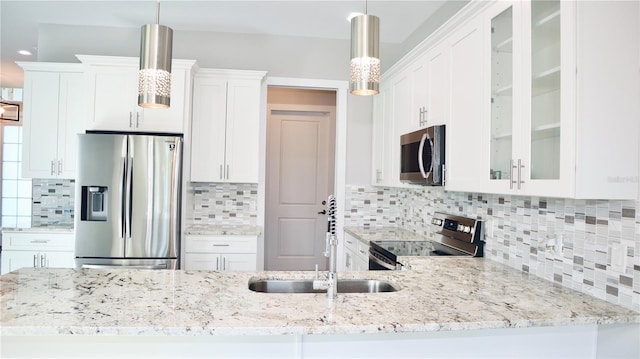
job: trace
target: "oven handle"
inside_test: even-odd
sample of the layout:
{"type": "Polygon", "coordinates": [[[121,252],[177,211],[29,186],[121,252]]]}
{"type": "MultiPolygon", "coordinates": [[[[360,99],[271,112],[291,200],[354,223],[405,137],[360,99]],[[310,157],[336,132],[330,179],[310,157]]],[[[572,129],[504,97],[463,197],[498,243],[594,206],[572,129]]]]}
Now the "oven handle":
{"type": "Polygon", "coordinates": [[[383,261],[376,257],[375,257],[373,252],[371,250],[369,253],[369,259],[377,264],[378,264],[385,268],[385,269],[392,270],[396,270],[396,268],[395,266],[383,261]]]}

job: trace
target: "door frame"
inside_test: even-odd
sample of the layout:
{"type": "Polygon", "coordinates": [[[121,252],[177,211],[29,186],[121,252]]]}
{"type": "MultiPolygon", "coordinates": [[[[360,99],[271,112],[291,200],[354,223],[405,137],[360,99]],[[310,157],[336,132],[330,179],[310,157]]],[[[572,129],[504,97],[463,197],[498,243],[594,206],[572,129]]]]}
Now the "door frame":
{"type": "MultiPolygon", "coordinates": [[[[346,191],[346,152],[347,130],[347,115],[348,81],[277,77],[267,76],[262,84],[260,124],[259,133],[259,173],[257,209],[257,224],[265,229],[266,170],[267,106],[267,93],[268,87],[278,87],[334,91],[336,92],[335,127],[335,148],[334,191],[337,199],[336,230],[339,246],[336,260],[341,263],[340,259],[343,255],[343,248],[341,244],[343,240],[344,218],[344,207],[346,191]]],[[[265,260],[265,242],[264,230],[258,241],[257,255],[258,259],[257,270],[264,270],[265,260]]]]}

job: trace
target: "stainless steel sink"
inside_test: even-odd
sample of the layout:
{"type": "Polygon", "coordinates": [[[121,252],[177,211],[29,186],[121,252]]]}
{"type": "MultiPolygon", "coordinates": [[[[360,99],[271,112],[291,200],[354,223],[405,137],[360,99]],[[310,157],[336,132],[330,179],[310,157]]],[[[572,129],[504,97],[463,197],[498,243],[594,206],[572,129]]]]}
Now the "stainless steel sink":
{"type": "MultiPolygon", "coordinates": [[[[248,287],[251,291],[266,293],[324,293],[325,291],[313,289],[313,280],[302,280],[252,279],[249,282],[248,287]]],[[[395,286],[388,282],[379,280],[338,279],[337,293],[367,293],[394,292],[398,290],[395,286]]]]}

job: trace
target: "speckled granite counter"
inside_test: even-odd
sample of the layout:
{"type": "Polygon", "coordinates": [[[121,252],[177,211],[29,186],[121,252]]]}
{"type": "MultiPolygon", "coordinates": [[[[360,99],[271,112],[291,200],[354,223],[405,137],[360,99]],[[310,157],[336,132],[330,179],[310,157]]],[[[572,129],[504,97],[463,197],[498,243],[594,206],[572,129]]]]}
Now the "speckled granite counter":
{"type": "Polygon", "coordinates": [[[418,332],[566,325],[628,323],[640,323],[640,314],[525,274],[498,263],[483,259],[465,258],[434,259],[425,257],[418,270],[406,271],[349,272],[339,273],[339,278],[365,278],[391,281],[401,289],[397,292],[368,294],[341,294],[331,305],[324,294],[268,294],[251,292],[246,286],[250,278],[313,278],[312,272],[240,272],[48,269],[43,270],[23,269],[0,277],[0,334],[4,336],[27,335],[169,335],[173,336],[323,334],[418,332]]]}
{"type": "Polygon", "coordinates": [[[365,227],[345,227],[345,232],[349,233],[361,241],[367,244],[371,241],[382,241],[380,240],[391,241],[395,240],[402,241],[427,241],[428,239],[423,236],[407,230],[397,227],[363,228],[365,227]]]}
{"type": "Polygon", "coordinates": [[[262,227],[256,226],[241,226],[237,225],[223,226],[201,225],[193,225],[185,227],[185,234],[196,235],[221,235],[252,236],[260,236],[262,233],[262,227]]]}

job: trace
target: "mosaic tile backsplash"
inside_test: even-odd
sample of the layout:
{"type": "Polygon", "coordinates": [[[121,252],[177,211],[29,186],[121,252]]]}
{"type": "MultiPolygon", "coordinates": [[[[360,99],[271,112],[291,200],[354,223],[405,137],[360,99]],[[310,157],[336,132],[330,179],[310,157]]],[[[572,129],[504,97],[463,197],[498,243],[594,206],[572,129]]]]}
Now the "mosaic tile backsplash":
{"type": "Polygon", "coordinates": [[[74,223],[74,197],[75,185],[74,180],[58,179],[32,179],[32,227],[73,227],[74,223]]]}
{"type": "Polygon", "coordinates": [[[625,307],[640,311],[640,210],[640,201],[581,200],[446,192],[442,188],[432,187],[413,189],[382,188],[367,186],[347,186],[347,197],[345,201],[345,225],[370,227],[397,226],[429,236],[427,224],[434,212],[438,211],[483,219],[485,223],[485,257],[506,264],[512,267],[625,307]]]}
{"type": "Polygon", "coordinates": [[[190,205],[186,213],[186,225],[244,225],[255,226],[257,219],[257,184],[233,183],[189,183],[187,190],[187,201],[190,205]]]}

